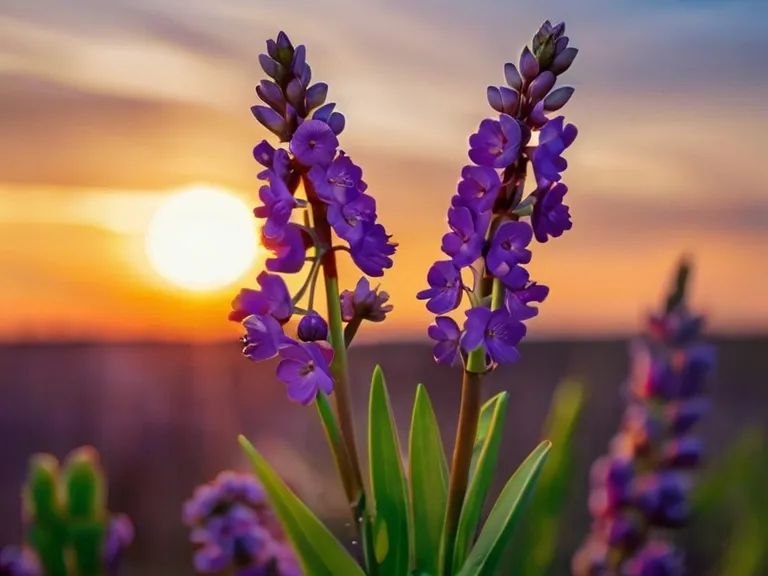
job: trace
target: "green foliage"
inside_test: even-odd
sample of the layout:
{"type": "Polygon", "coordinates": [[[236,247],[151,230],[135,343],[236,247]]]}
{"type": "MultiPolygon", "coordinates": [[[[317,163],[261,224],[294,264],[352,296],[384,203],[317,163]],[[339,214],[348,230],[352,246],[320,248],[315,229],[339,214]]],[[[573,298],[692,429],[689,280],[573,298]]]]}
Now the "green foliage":
{"type": "Polygon", "coordinates": [[[765,540],[768,529],[768,456],[763,430],[756,428],[745,430],[726,452],[722,460],[711,467],[696,491],[694,504],[699,520],[696,525],[707,528],[707,534],[696,534],[697,538],[713,549],[722,548],[719,565],[711,572],[712,576],[762,576],[768,572],[768,551],[765,547],[765,540]],[[723,534],[729,535],[723,541],[723,534]]]}
{"type": "Polygon", "coordinates": [[[374,370],[371,386],[369,410],[369,452],[371,489],[375,507],[374,522],[374,545],[376,559],[382,575],[408,574],[410,560],[409,509],[407,485],[403,468],[402,455],[383,374],[378,365],[374,370]]]}
{"type": "Polygon", "coordinates": [[[506,484],[494,506],[473,548],[459,571],[457,576],[493,576],[500,563],[504,550],[522,516],[523,509],[532,492],[538,477],[545,463],[552,444],[545,440],[530,454],[506,484]]]}
{"type": "Polygon", "coordinates": [[[506,552],[504,564],[511,574],[527,574],[544,576],[550,572],[555,557],[558,533],[562,511],[568,497],[569,480],[572,476],[573,458],[572,447],[574,430],[582,410],[584,397],[584,386],[579,382],[567,380],[558,386],[553,396],[543,436],[551,440],[553,447],[535,489],[526,515],[511,545],[506,552]]]}
{"type": "Polygon", "coordinates": [[[346,550],[323,524],[287,486],[244,436],[240,436],[238,440],[251,461],[255,474],[263,484],[275,513],[293,546],[305,572],[314,576],[363,575],[363,571],[346,550]]]}
{"type": "Polygon", "coordinates": [[[23,502],[27,527],[26,539],[29,546],[35,550],[46,576],[100,576],[104,574],[103,557],[104,542],[109,516],[106,507],[106,483],[97,452],[88,446],[73,451],[65,460],[61,469],[56,458],[47,454],[38,454],[31,457],[27,481],[23,489],[23,502]]]}
{"type": "Polygon", "coordinates": [[[427,574],[437,574],[439,566],[439,547],[445,519],[449,473],[444,449],[435,415],[426,389],[420,384],[417,388],[412,417],[409,446],[409,470],[411,494],[411,507],[414,547],[414,557],[416,568],[427,574]]]}
{"type": "Polygon", "coordinates": [[[503,431],[509,395],[504,391],[490,399],[481,409],[470,469],[470,480],[460,517],[452,566],[459,567],[463,565],[475,537],[486,498],[495,473],[503,431]]]}

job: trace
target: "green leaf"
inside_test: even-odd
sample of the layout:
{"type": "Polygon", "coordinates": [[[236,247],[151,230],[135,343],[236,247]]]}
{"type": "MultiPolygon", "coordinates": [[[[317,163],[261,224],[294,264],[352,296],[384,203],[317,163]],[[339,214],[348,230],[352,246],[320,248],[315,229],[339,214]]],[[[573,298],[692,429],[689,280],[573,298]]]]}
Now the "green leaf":
{"type": "Polygon", "coordinates": [[[452,565],[457,568],[463,565],[475,536],[487,495],[495,473],[502,436],[509,396],[507,392],[502,392],[487,402],[481,409],[470,471],[470,479],[459,521],[452,565]]]}
{"type": "Polygon", "coordinates": [[[375,503],[374,532],[375,553],[383,575],[399,575],[408,573],[410,560],[410,548],[407,489],[400,447],[385,382],[381,369],[378,365],[374,371],[371,384],[369,414],[369,451],[371,486],[375,503]]]}
{"type": "Polygon", "coordinates": [[[364,572],[346,550],[323,524],[308,508],[284,483],[261,455],[244,436],[240,435],[238,439],[250,460],[255,474],[263,484],[275,513],[292,544],[306,574],[321,576],[337,576],[343,574],[353,576],[364,576],[364,572]]]}
{"type": "Polygon", "coordinates": [[[562,512],[567,499],[573,464],[572,449],[574,430],[583,406],[584,386],[579,381],[566,380],[557,387],[552,399],[543,437],[551,440],[553,447],[536,485],[520,529],[505,553],[503,565],[511,574],[549,574],[555,556],[562,512]]]}
{"type": "Polygon", "coordinates": [[[426,388],[419,383],[416,391],[409,442],[409,463],[411,498],[411,508],[416,568],[428,574],[437,574],[439,565],[439,551],[447,504],[448,470],[444,449],[435,415],[426,388]]]}
{"type": "Polygon", "coordinates": [[[531,493],[551,448],[551,443],[545,440],[526,459],[506,484],[492,510],[474,546],[457,576],[492,576],[500,561],[505,547],[521,517],[524,505],[531,493]]]}

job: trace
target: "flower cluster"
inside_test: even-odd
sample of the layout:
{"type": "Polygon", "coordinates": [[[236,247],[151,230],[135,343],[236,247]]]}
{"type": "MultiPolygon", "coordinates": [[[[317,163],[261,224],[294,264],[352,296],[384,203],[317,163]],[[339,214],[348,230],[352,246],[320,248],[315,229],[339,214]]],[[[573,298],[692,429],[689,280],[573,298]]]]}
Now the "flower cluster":
{"type": "MultiPolygon", "coordinates": [[[[134,527],[129,517],[123,513],[111,517],[108,525],[104,543],[103,554],[104,564],[107,575],[114,576],[118,574],[124,552],[132,543],[134,536],[134,527]]],[[[45,576],[43,569],[36,553],[32,548],[24,547],[9,546],[0,551],[0,576],[45,576]]]]}
{"type": "Polygon", "coordinates": [[[547,20],[533,38],[532,49],[523,49],[518,66],[508,62],[504,67],[506,86],[487,88],[488,103],[499,115],[483,120],[469,140],[471,164],[462,169],[460,181],[448,212],[449,231],[442,239],[442,250],[447,258],[434,263],[427,275],[429,287],[416,296],[426,302],[427,309],[438,316],[428,334],[435,341],[434,356],[438,363],[452,364],[484,345],[487,366],[516,361],[519,357],[516,347],[527,331],[523,322],[537,315],[538,309],[531,304],[544,302],[549,288],[533,282],[524,266],[532,260],[529,245],[533,238],[542,243],[553,237],[558,237],[571,228],[569,209],[563,202],[568,187],[560,181],[568,163],[561,155],[576,140],[577,128],[559,116],[550,119],[547,115],[562,108],[574,93],[571,87],[554,88],[557,77],[570,67],[579,50],[569,46],[564,23],[553,26],[547,20]],[[471,302],[463,329],[447,314],[459,307],[466,292],[471,302]],[[524,198],[526,173],[529,162],[535,175],[535,189],[524,198]],[[472,270],[473,287],[465,283],[465,269],[472,270]],[[538,132],[538,145],[531,144],[533,132],[538,132]],[[530,216],[530,221],[521,221],[523,216],[530,216]]]}
{"type": "MultiPolygon", "coordinates": [[[[261,124],[278,136],[288,146],[275,148],[265,140],[253,149],[254,158],[264,168],[257,176],[266,183],[259,190],[260,205],[254,209],[254,215],[264,221],[261,232],[263,245],[274,254],[266,262],[267,271],[257,277],[261,290],[243,289],[233,302],[230,320],[243,323],[246,332],[244,354],[256,362],[280,356],[277,376],[286,385],[290,399],[306,404],[314,400],[318,392],[330,393],[335,385],[330,366],[335,352],[328,342],[333,340],[327,321],[313,310],[315,286],[321,270],[326,282],[326,293],[335,291],[334,302],[329,301],[329,314],[339,306],[335,252],[346,251],[363,274],[377,278],[393,265],[392,258],[397,246],[377,219],[375,199],[368,194],[362,171],[340,147],[338,137],[345,125],[344,115],[335,111],[335,103],[325,104],[328,86],[322,83],[310,84],[311,74],[304,45],[294,47],[286,35],[281,31],[276,40],[267,41],[267,53],[259,56],[261,67],[272,80],[263,80],[255,91],[267,106],[253,106],[252,112],[261,124]],[[292,297],[283,279],[277,273],[292,274],[301,272],[308,262],[312,262],[307,279],[301,289],[292,297]],[[298,340],[287,336],[283,328],[294,315],[303,316],[298,327],[298,340]],[[305,310],[297,306],[308,291],[308,304],[305,310]],[[293,216],[303,211],[301,223],[293,216]],[[314,256],[307,258],[307,251],[313,248],[314,256]],[[336,246],[334,237],[344,243],[336,246]]],[[[380,321],[392,306],[383,306],[389,296],[371,288],[364,277],[355,292],[342,294],[345,310],[353,310],[342,319],[352,324],[354,331],[362,320],[380,321]]]]}
{"type": "Polygon", "coordinates": [[[190,540],[197,548],[194,557],[194,567],[198,574],[216,574],[225,572],[234,576],[300,576],[302,572],[295,556],[269,506],[262,486],[251,475],[226,471],[221,473],[211,482],[197,487],[192,497],[184,505],[182,516],[184,524],[191,529],[190,540]]]}
{"type": "Polygon", "coordinates": [[[700,341],[703,319],[690,313],[681,298],[672,298],[665,314],[650,316],[646,333],[632,347],[632,370],[628,383],[629,402],[620,430],[611,442],[610,453],[595,462],[591,475],[590,511],[594,519],[592,532],[572,563],[575,576],[677,576],[683,573],[682,556],[672,545],[655,534],[658,530],[679,527],[688,519],[691,474],[701,462],[703,445],[691,431],[708,409],[703,387],[715,361],[714,348],[700,341]]]}

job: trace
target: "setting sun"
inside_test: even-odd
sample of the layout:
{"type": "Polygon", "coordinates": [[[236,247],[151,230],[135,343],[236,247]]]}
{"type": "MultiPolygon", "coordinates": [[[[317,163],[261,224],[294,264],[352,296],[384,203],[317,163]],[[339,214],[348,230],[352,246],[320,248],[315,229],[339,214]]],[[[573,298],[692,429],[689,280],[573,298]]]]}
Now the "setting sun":
{"type": "Polygon", "coordinates": [[[153,217],[146,234],[146,249],[150,262],[159,274],[180,287],[197,291],[211,290],[223,287],[237,280],[252,264],[257,254],[257,235],[256,222],[249,207],[233,195],[215,188],[196,187],[174,195],[162,204],[153,217]]]}

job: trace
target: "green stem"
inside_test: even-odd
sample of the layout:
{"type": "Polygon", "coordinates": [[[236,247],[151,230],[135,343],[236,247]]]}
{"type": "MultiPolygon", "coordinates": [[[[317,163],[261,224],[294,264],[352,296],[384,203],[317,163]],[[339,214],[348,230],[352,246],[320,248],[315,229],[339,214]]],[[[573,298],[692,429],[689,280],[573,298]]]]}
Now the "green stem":
{"type": "Polygon", "coordinates": [[[493,281],[490,310],[497,310],[503,307],[504,303],[505,289],[501,281],[497,277],[493,281]]]}
{"type": "Polygon", "coordinates": [[[356,316],[347,324],[344,330],[345,347],[346,345],[347,349],[351,344],[362,322],[362,319],[356,316]]]}
{"type": "Polygon", "coordinates": [[[469,473],[477,430],[482,398],[482,373],[470,371],[470,366],[477,369],[478,361],[484,371],[485,352],[482,346],[470,354],[468,369],[464,372],[458,428],[454,449],[449,483],[448,500],[446,515],[440,550],[441,564],[440,573],[444,576],[451,576],[454,570],[453,561],[458,525],[469,481],[469,473]]]}

